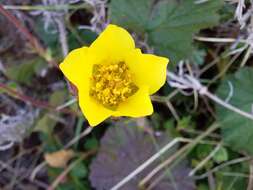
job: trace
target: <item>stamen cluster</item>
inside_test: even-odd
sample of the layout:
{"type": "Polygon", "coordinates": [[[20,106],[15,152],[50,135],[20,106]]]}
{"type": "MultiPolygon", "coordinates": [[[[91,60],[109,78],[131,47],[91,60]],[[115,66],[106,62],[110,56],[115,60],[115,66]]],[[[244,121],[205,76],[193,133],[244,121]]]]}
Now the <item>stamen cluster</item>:
{"type": "Polygon", "coordinates": [[[104,106],[112,110],[115,110],[121,102],[123,102],[128,98],[138,91],[138,87],[134,84],[132,75],[129,71],[129,69],[127,65],[123,62],[118,62],[120,63],[102,64],[95,64],[93,67],[93,71],[91,80],[90,95],[90,96],[94,98],[100,103],[104,106]]]}

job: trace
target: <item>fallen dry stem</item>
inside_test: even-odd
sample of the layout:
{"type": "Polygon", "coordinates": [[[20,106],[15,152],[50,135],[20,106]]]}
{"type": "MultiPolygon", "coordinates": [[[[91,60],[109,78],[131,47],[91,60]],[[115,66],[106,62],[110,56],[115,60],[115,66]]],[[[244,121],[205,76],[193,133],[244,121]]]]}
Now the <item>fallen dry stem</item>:
{"type": "Polygon", "coordinates": [[[20,31],[29,41],[32,46],[33,46],[40,56],[44,58],[48,61],[50,61],[46,55],[46,51],[45,50],[39,42],[36,37],[34,37],[26,27],[14,16],[0,4],[0,13],[4,16],[20,31]]]}
{"type": "Polygon", "coordinates": [[[197,180],[201,180],[207,178],[210,173],[213,173],[218,171],[228,166],[238,164],[244,162],[253,160],[252,159],[252,157],[248,157],[250,156],[246,157],[243,157],[232,160],[229,161],[217,166],[212,169],[211,169],[205,173],[197,176],[195,176],[193,177],[197,180]]]}
{"type": "Polygon", "coordinates": [[[171,72],[168,72],[167,75],[170,80],[167,82],[169,83],[171,87],[176,87],[174,88],[185,90],[185,89],[189,89],[196,90],[200,95],[208,97],[209,99],[222,106],[228,109],[229,110],[234,112],[242,116],[251,120],[253,120],[253,114],[251,113],[245,112],[221,99],[215,95],[210,92],[207,87],[201,84],[198,79],[193,77],[186,74],[181,76],[179,76],[171,72]]]}
{"type": "MultiPolygon", "coordinates": [[[[111,188],[111,190],[117,190],[119,189],[132,179],[141,172],[148,166],[170,149],[175,145],[183,140],[184,142],[184,139],[182,138],[176,138],[170,142],[161,149],[155,154],[137,168],[132,172],[124,178],[121,181],[111,188]]],[[[214,124],[206,131],[195,139],[194,142],[188,144],[189,147],[186,148],[189,148],[196,145],[194,144],[196,144],[212,132],[216,130],[219,126],[218,124],[214,124]]],[[[153,170],[140,184],[142,186],[151,178],[164,167],[167,166],[166,161],[165,161],[164,165],[163,163],[153,170]]]]}
{"type": "Polygon", "coordinates": [[[139,184],[142,187],[144,187],[147,182],[154,176],[164,168],[168,166],[170,164],[177,158],[182,154],[188,151],[188,152],[197,144],[204,138],[208,136],[211,133],[216,130],[219,126],[218,124],[214,124],[206,130],[204,133],[200,135],[192,142],[186,145],[169,158],[160,164],[155,168],[144,178],[143,179],[139,184]]]}
{"type": "Polygon", "coordinates": [[[7,92],[8,92],[9,95],[12,95],[12,97],[16,98],[22,101],[27,103],[28,102],[32,104],[34,106],[45,109],[53,111],[57,111],[60,112],[77,116],[79,114],[72,110],[66,109],[68,108],[61,109],[57,109],[57,105],[56,107],[52,105],[47,102],[33,99],[33,98],[22,94],[19,92],[9,87],[2,83],[0,83],[0,89],[2,89],[7,92]]]}

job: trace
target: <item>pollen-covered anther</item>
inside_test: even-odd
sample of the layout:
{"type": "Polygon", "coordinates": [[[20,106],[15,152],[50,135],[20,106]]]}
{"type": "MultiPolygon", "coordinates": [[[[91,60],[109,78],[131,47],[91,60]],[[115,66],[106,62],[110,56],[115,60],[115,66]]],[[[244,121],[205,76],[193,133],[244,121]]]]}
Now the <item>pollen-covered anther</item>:
{"type": "Polygon", "coordinates": [[[137,92],[138,88],[134,83],[133,80],[132,75],[129,70],[128,66],[123,62],[118,62],[120,63],[104,64],[97,64],[93,66],[93,72],[91,80],[90,95],[90,96],[94,98],[100,103],[106,107],[110,109],[115,110],[121,102],[123,102],[128,98],[137,92]]]}

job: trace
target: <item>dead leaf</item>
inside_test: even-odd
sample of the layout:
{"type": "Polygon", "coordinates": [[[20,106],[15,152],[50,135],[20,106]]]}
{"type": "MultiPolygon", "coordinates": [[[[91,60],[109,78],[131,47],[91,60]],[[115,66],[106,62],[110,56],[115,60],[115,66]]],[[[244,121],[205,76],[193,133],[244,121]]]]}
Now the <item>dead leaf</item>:
{"type": "MultiPolygon", "coordinates": [[[[89,178],[92,185],[96,190],[103,190],[111,189],[116,184],[142,164],[153,155],[162,147],[172,140],[166,132],[161,132],[152,138],[149,133],[145,132],[143,128],[137,127],[136,123],[126,123],[122,122],[115,123],[115,127],[111,126],[106,132],[100,143],[101,145],[97,155],[93,160],[90,166],[90,173],[89,178]]],[[[164,178],[151,190],[172,190],[176,189],[181,190],[195,190],[195,183],[193,179],[187,176],[190,170],[186,161],[182,161],[178,167],[171,168],[170,175],[165,175],[164,178]]],[[[119,190],[138,190],[138,183],[156,167],[164,159],[174,154],[178,147],[170,150],[154,163],[150,165],[133,179],[119,190]]]]}
{"type": "Polygon", "coordinates": [[[44,157],[46,161],[49,165],[50,166],[56,168],[62,168],[66,167],[68,161],[72,158],[73,158],[74,154],[75,153],[71,150],[61,150],[56,152],[50,153],[46,153],[44,157]]]}

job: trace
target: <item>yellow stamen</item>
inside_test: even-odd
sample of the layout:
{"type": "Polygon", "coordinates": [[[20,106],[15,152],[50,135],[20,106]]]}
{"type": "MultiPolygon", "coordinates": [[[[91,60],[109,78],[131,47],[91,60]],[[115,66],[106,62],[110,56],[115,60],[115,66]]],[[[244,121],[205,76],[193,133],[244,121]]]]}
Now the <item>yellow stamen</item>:
{"type": "Polygon", "coordinates": [[[123,102],[128,98],[138,91],[138,87],[133,83],[132,76],[127,65],[123,62],[118,62],[120,63],[116,63],[101,65],[103,64],[97,64],[93,66],[93,72],[91,80],[90,95],[90,96],[94,98],[100,103],[104,106],[110,109],[115,110],[121,102],[123,102]]]}

